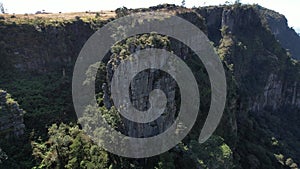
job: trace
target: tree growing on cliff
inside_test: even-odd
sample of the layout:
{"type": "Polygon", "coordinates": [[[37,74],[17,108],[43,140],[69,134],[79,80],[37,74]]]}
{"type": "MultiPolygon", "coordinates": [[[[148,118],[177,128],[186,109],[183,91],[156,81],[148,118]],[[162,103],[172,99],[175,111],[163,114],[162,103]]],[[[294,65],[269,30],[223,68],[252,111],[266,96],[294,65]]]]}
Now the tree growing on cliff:
{"type": "Polygon", "coordinates": [[[129,14],[129,10],[125,7],[124,6],[120,8],[117,8],[115,11],[115,12],[117,16],[117,18],[119,18],[125,16],[129,14]]]}
{"type": "Polygon", "coordinates": [[[70,126],[63,123],[59,125],[53,124],[49,129],[49,139],[45,142],[40,141],[36,142],[32,142],[33,151],[33,155],[36,159],[39,164],[34,168],[64,168],[68,169],[77,168],[109,168],[108,164],[109,160],[108,157],[108,153],[92,142],[89,137],[84,134],[82,130],[80,130],[78,126],[70,126]]]}
{"type": "Polygon", "coordinates": [[[236,4],[240,4],[240,0],[236,0],[235,3],[236,4]]]}

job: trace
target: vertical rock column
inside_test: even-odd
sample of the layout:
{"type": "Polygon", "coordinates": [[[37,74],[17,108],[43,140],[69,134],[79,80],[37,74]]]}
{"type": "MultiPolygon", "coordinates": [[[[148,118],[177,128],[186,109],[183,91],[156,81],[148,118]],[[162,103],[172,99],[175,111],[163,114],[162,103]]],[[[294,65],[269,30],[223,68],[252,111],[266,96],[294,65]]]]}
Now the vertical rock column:
{"type": "Polygon", "coordinates": [[[24,134],[25,127],[23,119],[23,116],[25,112],[21,109],[19,107],[18,103],[12,99],[8,93],[6,91],[0,90],[0,133],[1,137],[9,138],[10,137],[14,136],[18,137],[24,134]]]}

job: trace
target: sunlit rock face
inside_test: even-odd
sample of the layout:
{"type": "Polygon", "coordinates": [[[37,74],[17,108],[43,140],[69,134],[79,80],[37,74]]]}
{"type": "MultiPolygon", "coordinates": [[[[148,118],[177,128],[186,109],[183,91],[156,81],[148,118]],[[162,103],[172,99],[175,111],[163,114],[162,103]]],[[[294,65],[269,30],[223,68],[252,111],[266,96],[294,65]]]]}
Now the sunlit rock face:
{"type": "Polygon", "coordinates": [[[18,103],[14,101],[6,91],[0,90],[0,133],[1,137],[10,138],[8,137],[16,136],[18,137],[24,134],[25,126],[23,122],[23,116],[24,112],[21,108],[20,110],[18,103]]]}

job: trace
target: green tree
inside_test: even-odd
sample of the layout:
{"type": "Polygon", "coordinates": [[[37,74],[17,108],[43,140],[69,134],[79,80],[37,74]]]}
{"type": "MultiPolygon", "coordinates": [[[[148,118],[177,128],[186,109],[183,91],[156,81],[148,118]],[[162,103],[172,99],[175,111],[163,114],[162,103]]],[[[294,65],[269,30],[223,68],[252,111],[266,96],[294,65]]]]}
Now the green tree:
{"type": "Polygon", "coordinates": [[[129,14],[129,10],[125,7],[120,7],[122,8],[117,8],[115,11],[115,12],[117,16],[117,18],[125,16],[129,14]]]}
{"type": "Polygon", "coordinates": [[[168,153],[170,152],[167,152],[161,155],[160,156],[159,162],[158,163],[158,167],[155,168],[157,169],[175,169],[175,161],[174,156],[176,155],[172,152],[168,153]]]}
{"type": "Polygon", "coordinates": [[[213,134],[206,142],[200,145],[197,141],[193,140],[189,143],[188,148],[191,154],[191,158],[195,158],[193,159],[200,164],[202,167],[207,168],[225,168],[225,169],[229,168],[233,168],[233,154],[229,146],[225,143],[224,144],[224,139],[218,136],[214,135],[213,134]]]}
{"type": "Polygon", "coordinates": [[[68,169],[95,168],[108,168],[108,153],[92,142],[89,137],[84,134],[82,130],[80,130],[78,126],[70,126],[62,123],[58,126],[54,123],[49,129],[49,139],[45,142],[40,141],[32,143],[33,150],[33,154],[39,163],[40,164],[34,168],[58,168],[56,169],[64,168],[68,169]]]}
{"type": "Polygon", "coordinates": [[[236,0],[235,3],[236,4],[240,4],[240,0],[236,0]]]}

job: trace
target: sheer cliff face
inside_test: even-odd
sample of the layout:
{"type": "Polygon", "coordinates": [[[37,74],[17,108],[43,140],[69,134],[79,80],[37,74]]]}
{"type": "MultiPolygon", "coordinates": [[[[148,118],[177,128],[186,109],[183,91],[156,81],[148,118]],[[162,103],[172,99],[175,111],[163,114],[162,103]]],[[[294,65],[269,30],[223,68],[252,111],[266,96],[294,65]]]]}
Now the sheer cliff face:
{"type": "Polygon", "coordinates": [[[250,110],[255,111],[260,111],[264,109],[265,108],[267,108],[273,111],[276,111],[282,107],[291,106],[299,109],[300,107],[300,96],[299,79],[297,79],[290,81],[283,81],[286,79],[281,79],[275,74],[270,74],[267,80],[266,79],[266,84],[263,91],[263,94],[256,97],[251,104],[250,110]]]}
{"type": "MultiPolygon", "coordinates": [[[[254,9],[257,16],[254,18],[250,11],[248,18],[247,16],[242,16],[243,14],[239,13],[240,16],[234,19],[241,19],[236,23],[235,27],[241,32],[241,29],[236,25],[247,25],[246,22],[253,24],[247,26],[254,26],[261,21],[272,33],[275,37],[280,43],[290,54],[292,58],[299,60],[300,58],[300,46],[299,48],[300,40],[300,36],[296,33],[294,29],[288,26],[288,22],[284,15],[282,15],[276,12],[262,7],[257,5],[258,6],[252,6],[252,9],[254,9]]],[[[195,10],[202,15],[206,20],[206,24],[208,28],[208,32],[211,40],[216,44],[218,44],[221,37],[221,32],[218,30],[222,28],[222,22],[227,20],[226,17],[222,17],[226,12],[226,11],[230,13],[230,9],[222,7],[207,7],[203,8],[197,9],[195,10]]],[[[232,28],[233,24],[229,21],[226,25],[232,28]]]]}
{"type": "MultiPolygon", "coordinates": [[[[299,63],[291,60],[287,53],[283,48],[288,48],[285,46],[281,47],[276,38],[280,39],[283,34],[283,30],[290,31],[286,24],[286,20],[280,16],[282,22],[271,23],[272,19],[267,15],[262,15],[256,8],[244,6],[245,7],[228,7],[215,7],[201,8],[196,11],[205,17],[208,29],[208,36],[213,40],[221,56],[230,68],[237,83],[239,96],[238,99],[237,121],[239,134],[239,142],[249,141],[255,144],[261,144],[254,139],[250,139],[250,133],[247,136],[244,132],[255,132],[254,128],[260,128],[269,132],[265,132],[266,137],[274,137],[280,139],[288,148],[280,153],[292,156],[299,161],[299,151],[295,151],[294,147],[300,143],[296,141],[299,137],[299,133],[296,128],[300,127],[298,123],[300,108],[300,67],[299,63]],[[265,20],[261,17],[267,17],[269,25],[266,25],[265,20]],[[292,142],[288,141],[287,137],[292,138],[292,142]],[[251,127],[247,126],[248,121],[251,127]],[[251,118],[255,119],[249,121],[251,118]]],[[[243,166],[257,168],[252,164],[254,159],[259,159],[257,152],[252,152],[248,149],[248,154],[243,166]]],[[[239,154],[245,155],[243,151],[237,150],[239,154]]],[[[274,12],[264,9],[266,13],[274,12]]],[[[264,167],[261,163],[259,168],[264,167]]],[[[298,54],[294,52],[294,57],[298,54]]],[[[270,148],[270,152],[274,151],[270,148]]]]}
{"type": "MultiPolygon", "coordinates": [[[[230,6],[208,7],[191,10],[178,15],[192,22],[205,32],[214,44],[224,62],[226,70],[228,85],[228,97],[227,106],[221,123],[216,133],[222,136],[234,151],[237,164],[243,163],[243,168],[267,168],[265,163],[274,162],[274,153],[281,153],[289,157],[293,157],[295,161],[300,160],[299,144],[299,133],[300,91],[300,65],[289,58],[286,51],[283,47],[289,49],[293,57],[300,56],[300,52],[285,42],[293,34],[293,39],[297,39],[286,25],[286,20],[281,18],[274,20],[273,15],[263,13],[256,6],[230,6]],[[285,143],[285,150],[277,147],[275,152],[269,143],[272,136],[285,143]],[[276,37],[281,42],[282,46],[277,42],[276,37]],[[264,150],[262,153],[255,150],[264,150]]],[[[90,24],[80,20],[59,26],[5,25],[0,25],[0,44],[0,56],[5,62],[0,62],[0,71],[7,70],[44,73],[57,72],[63,75],[63,70],[68,67],[72,68],[82,46],[95,29],[90,24]]],[[[147,125],[137,125],[125,120],[125,129],[128,135],[138,137],[148,137],[164,131],[174,120],[176,116],[176,85],[171,77],[162,77],[156,72],[145,72],[138,75],[132,83],[131,95],[136,97],[132,98],[132,102],[140,109],[144,109],[148,106],[145,102],[150,91],[158,86],[163,88],[168,96],[169,109],[171,113],[163,115],[159,120],[147,125]],[[142,80],[150,81],[149,85],[139,87],[138,82],[142,80]],[[163,125],[160,121],[165,121],[163,125]]],[[[209,85],[205,70],[198,69],[197,76],[202,83],[206,95],[201,96],[202,111],[207,112],[210,100],[209,85]]],[[[113,75],[112,58],[110,58],[106,66],[107,76],[105,80],[108,86],[113,75]]],[[[14,117],[16,123],[10,122],[11,127],[17,124],[15,134],[23,132],[21,116],[14,117]]],[[[183,51],[181,46],[174,46],[170,48],[181,55],[187,56],[191,53],[183,51]]],[[[105,105],[111,105],[108,91],[104,91],[104,97],[105,105]]],[[[10,128],[10,125],[1,124],[1,128],[10,128]]],[[[272,168],[280,168],[275,163],[272,168]]],[[[5,97],[2,91],[0,99],[5,97]]],[[[300,44],[298,41],[292,44],[300,44]]]]}
{"type": "Polygon", "coordinates": [[[300,36],[296,33],[294,29],[288,26],[288,22],[284,15],[282,15],[277,12],[260,7],[256,7],[257,10],[268,26],[269,28],[275,36],[278,41],[279,39],[280,44],[290,52],[291,56],[295,59],[300,60],[300,36]]]}
{"type": "Polygon", "coordinates": [[[47,25],[42,22],[39,24],[33,25],[29,24],[27,25],[19,24],[21,25],[13,24],[1,24],[0,41],[1,45],[0,48],[2,60],[6,61],[0,63],[1,68],[9,66],[18,70],[23,71],[45,72],[57,69],[61,70],[67,67],[71,67],[75,61],[82,46],[89,36],[94,32],[90,25],[79,20],[71,23],[63,23],[65,24],[56,26],[52,25],[47,25]]]}
{"type": "Polygon", "coordinates": [[[21,108],[20,110],[18,103],[15,102],[6,91],[0,90],[0,134],[1,138],[8,138],[14,136],[20,136],[24,134],[25,126],[23,123],[23,118],[24,112],[21,108]]]}
{"type": "MultiPolygon", "coordinates": [[[[140,73],[131,81],[130,94],[131,100],[133,105],[139,110],[144,110],[142,111],[148,110],[151,105],[149,105],[149,93],[154,90],[157,89],[163,90],[166,95],[167,101],[166,108],[163,114],[157,119],[152,122],[146,123],[145,124],[133,122],[125,118],[121,118],[124,124],[125,130],[127,135],[131,137],[140,137],[138,138],[147,137],[151,137],[162,133],[168,129],[174,122],[176,118],[176,112],[178,112],[178,105],[176,108],[176,87],[177,89],[176,81],[171,77],[162,72],[148,69],[150,70],[140,73]]],[[[109,73],[108,76],[109,80],[114,75],[109,73]]],[[[109,87],[111,84],[108,80],[109,87]]],[[[121,77],[117,80],[122,80],[121,77]]]]}
{"type": "MultiPolygon", "coordinates": [[[[248,105],[250,110],[259,111],[266,107],[271,107],[274,111],[283,106],[288,106],[290,105],[299,108],[300,95],[299,76],[299,64],[290,61],[286,53],[276,42],[276,40],[263,24],[259,14],[255,8],[239,8],[217,7],[210,7],[206,8],[201,8],[196,11],[205,17],[208,30],[208,37],[213,40],[215,44],[220,50],[224,51],[224,58],[228,65],[232,64],[233,72],[242,93],[245,93],[250,100],[248,105]],[[229,45],[223,45],[228,41],[232,43],[229,45]],[[222,35],[221,29],[224,29],[222,35]]],[[[271,12],[265,9],[264,9],[267,14],[271,12]]],[[[268,26],[272,28],[274,26],[270,25],[268,26]]]]}

